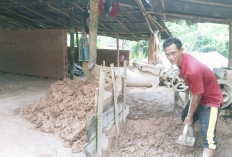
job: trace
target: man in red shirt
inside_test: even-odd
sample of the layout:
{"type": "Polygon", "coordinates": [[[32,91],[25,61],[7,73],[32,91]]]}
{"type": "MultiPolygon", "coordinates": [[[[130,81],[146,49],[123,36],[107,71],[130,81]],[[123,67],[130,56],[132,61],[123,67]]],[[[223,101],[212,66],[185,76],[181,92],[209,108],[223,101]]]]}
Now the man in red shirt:
{"type": "Polygon", "coordinates": [[[222,92],[215,76],[212,70],[211,70],[205,65],[192,56],[186,53],[183,53],[184,49],[181,42],[178,38],[169,38],[164,41],[163,46],[167,59],[174,65],[178,65],[176,66],[180,69],[180,73],[185,82],[189,87],[191,91],[192,95],[192,103],[188,114],[189,102],[183,110],[181,117],[185,124],[191,124],[198,120],[199,120],[201,128],[201,137],[202,135],[204,149],[203,150],[203,157],[213,157],[217,147],[216,142],[216,128],[218,117],[223,100],[222,92]]]}

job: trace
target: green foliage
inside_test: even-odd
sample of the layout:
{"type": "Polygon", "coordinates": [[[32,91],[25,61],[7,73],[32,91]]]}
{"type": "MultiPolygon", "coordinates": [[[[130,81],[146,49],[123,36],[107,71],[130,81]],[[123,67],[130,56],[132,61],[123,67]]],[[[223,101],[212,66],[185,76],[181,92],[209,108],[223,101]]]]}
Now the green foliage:
{"type": "Polygon", "coordinates": [[[148,54],[148,41],[142,40],[140,40],[139,43],[137,42],[133,42],[131,50],[132,54],[131,58],[132,56],[132,60],[133,59],[137,58],[138,56],[144,58],[147,58],[148,54]],[[138,45],[140,46],[140,56],[138,54],[138,45]]]}
{"type": "Polygon", "coordinates": [[[191,25],[187,25],[187,23],[183,20],[180,21],[175,23],[167,22],[165,23],[166,25],[169,29],[173,36],[178,38],[181,40],[186,51],[190,51],[209,52],[216,51],[223,55],[223,56],[228,57],[229,45],[229,39],[228,34],[229,30],[228,29],[228,25],[215,24],[207,23],[199,23],[191,25]]]}
{"type": "Polygon", "coordinates": [[[228,57],[229,41],[219,41],[215,39],[210,38],[206,36],[202,36],[198,38],[194,46],[194,51],[205,52],[209,52],[216,51],[223,55],[223,56],[228,57]]]}

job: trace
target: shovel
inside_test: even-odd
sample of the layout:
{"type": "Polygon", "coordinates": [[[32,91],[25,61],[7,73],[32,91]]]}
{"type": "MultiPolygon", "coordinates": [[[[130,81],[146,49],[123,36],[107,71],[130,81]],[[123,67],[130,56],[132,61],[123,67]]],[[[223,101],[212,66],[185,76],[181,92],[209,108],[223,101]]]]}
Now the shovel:
{"type": "MultiPolygon", "coordinates": [[[[190,146],[194,146],[195,142],[195,140],[193,128],[193,124],[185,124],[183,132],[183,135],[179,136],[179,137],[176,143],[183,145],[190,146]]],[[[192,98],[191,98],[189,106],[188,113],[188,115],[191,107],[192,102],[192,98]]]]}

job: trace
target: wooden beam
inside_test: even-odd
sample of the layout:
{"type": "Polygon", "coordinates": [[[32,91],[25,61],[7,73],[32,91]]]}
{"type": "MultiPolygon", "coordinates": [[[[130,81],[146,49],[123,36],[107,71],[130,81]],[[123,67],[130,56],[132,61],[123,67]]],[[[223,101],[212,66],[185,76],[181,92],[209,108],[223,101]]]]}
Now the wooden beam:
{"type": "MultiPolygon", "coordinates": [[[[145,13],[145,17],[146,17],[156,26],[160,29],[162,30],[166,30],[164,31],[171,36],[170,32],[168,30],[164,29],[164,27],[160,24],[158,23],[160,22],[157,22],[156,18],[152,17],[149,12],[146,11],[145,8],[141,10],[144,15],[145,13]]],[[[137,1],[139,0],[135,0],[137,1]]]]}
{"type": "Polygon", "coordinates": [[[21,27],[27,26],[28,27],[35,27],[28,24],[21,22],[12,18],[2,15],[0,15],[0,17],[4,19],[17,25],[21,27]]]}
{"type": "Polygon", "coordinates": [[[6,11],[11,12],[11,13],[19,16],[25,19],[32,21],[41,25],[40,28],[42,27],[42,26],[46,28],[48,26],[45,24],[40,22],[33,19],[29,18],[28,17],[16,12],[6,8],[4,8],[6,11]]]}
{"type": "Polygon", "coordinates": [[[222,7],[227,7],[232,8],[232,5],[230,4],[221,3],[220,1],[216,2],[213,2],[201,0],[177,0],[179,1],[188,2],[192,3],[205,5],[209,6],[222,7]]]}
{"type": "MultiPolygon", "coordinates": [[[[49,4],[47,6],[56,11],[64,15],[64,16],[69,17],[69,14],[68,14],[60,9],[53,6],[49,4]]],[[[83,23],[75,18],[72,19],[78,23],[83,23]]],[[[42,0],[38,0],[40,2],[44,2],[42,0]]],[[[73,12],[74,12],[74,11],[73,10],[73,12]]]]}
{"type": "Polygon", "coordinates": [[[146,10],[145,9],[142,3],[141,4],[141,0],[135,0],[138,6],[142,12],[142,13],[144,17],[149,30],[150,30],[150,33],[153,33],[153,31],[149,22],[145,13],[146,10]]]}
{"type": "Polygon", "coordinates": [[[232,68],[232,23],[230,23],[229,26],[229,49],[228,62],[228,67],[231,68],[232,68]]]}
{"type": "Polygon", "coordinates": [[[134,37],[136,37],[134,33],[130,31],[130,29],[125,26],[120,20],[115,17],[114,18],[115,22],[116,21],[122,26],[134,37]]]}
{"type": "MultiPolygon", "coordinates": [[[[51,1],[47,1],[42,3],[40,2],[31,1],[29,2],[20,2],[20,4],[21,4],[28,7],[34,7],[40,5],[45,5],[53,3],[51,1]]],[[[0,8],[11,8],[18,7],[18,4],[7,2],[9,3],[5,2],[4,3],[0,3],[0,8]]]]}
{"type": "Polygon", "coordinates": [[[10,1],[15,3],[19,5],[29,11],[44,18],[49,20],[57,24],[65,27],[66,29],[67,27],[67,26],[57,21],[50,18],[35,11],[25,6],[14,0],[10,0],[10,1]]]}
{"type": "Polygon", "coordinates": [[[188,18],[199,20],[209,21],[213,21],[219,23],[226,24],[228,24],[232,21],[228,19],[216,18],[201,16],[189,14],[181,14],[169,12],[159,12],[147,11],[151,14],[164,15],[165,15],[177,17],[188,18]]]}
{"type": "MultiPolygon", "coordinates": [[[[83,12],[84,12],[84,9],[80,6],[74,2],[73,1],[73,5],[77,7],[77,8],[83,12]]],[[[110,29],[103,24],[99,21],[98,20],[99,24],[100,25],[106,29],[106,30],[110,31],[110,29]]]]}
{"type": "Polygon", "coordinates": [[[76,29],[76,37],[77,51],[75,53],[77,57],[76,56],[75,61],[78,61],[78,63],[82,66],[80,62],[79,63],[79,54],[78,56],[79,52],[79,38],[78,29],[76,29]],[[78,59],[77,60],[77,58],[78,58],[78,59]]]}
{"type": "MultiPolygon", "coordinates": [[[[165,12],[166,11],[165,6],[164,0],[160,0],[161,6],[162,6],[162,10],[165,12]]],[[[166,15],[163,16],[164,20],[166,20],[166,15]]]]}
{"type": "Polygon", "coordinates": [[[74,9],[72,5],[70,5],[70,58],[69,56],[70,62],[70,68],[71,66],[70,73],[70,79],[73,80],[74,80],[74,9]]]}

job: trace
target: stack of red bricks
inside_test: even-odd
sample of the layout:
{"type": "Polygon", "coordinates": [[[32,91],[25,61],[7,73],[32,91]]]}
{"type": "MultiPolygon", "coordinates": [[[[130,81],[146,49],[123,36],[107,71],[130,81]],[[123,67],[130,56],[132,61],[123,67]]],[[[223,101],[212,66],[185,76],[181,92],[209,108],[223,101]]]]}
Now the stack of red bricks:
{"type": "Polygon", "coordinates": [[[68,73],[67,66],[68,59],[67,54],[67,31],[62,29],[58,29],[54,30],[41,30],[7,31],[0,31],[0,71],[25,75],[29,75],[42,77],[46,77],[56,79],[62,79],[66,77],[68,73]]]}

